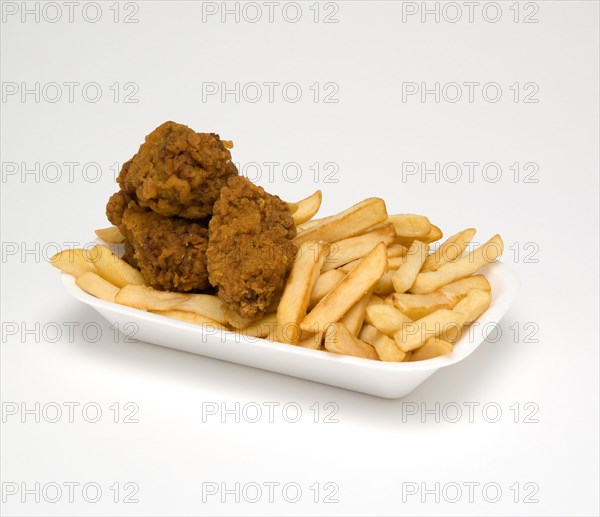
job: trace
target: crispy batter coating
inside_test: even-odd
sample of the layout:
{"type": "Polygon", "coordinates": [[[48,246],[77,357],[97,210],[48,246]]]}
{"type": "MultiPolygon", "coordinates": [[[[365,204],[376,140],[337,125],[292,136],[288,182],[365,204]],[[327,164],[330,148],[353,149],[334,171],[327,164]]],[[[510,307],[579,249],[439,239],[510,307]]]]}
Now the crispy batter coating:
{"type": "Polygon", "coordinates": [[[205,224],[201,221],[194,222],[189,220],[175,217],[166,217],[139,206],[136,202],[123,193],[117,193],[111,197],[107,206],[107,214],[111,222],[117,225],[126,239],[123,259],[140,270],[148,284],[157,289],[182,292],[201,291],[209,287],[206,263],[206,251],[208,244],[208,231],[205,224]]]}
{"type": "Polygon", "coordinates": [[[230,178],[214,206],[213,216],[209,224],[209,244],[207,252],[209,279],[211,284],[218,288],[218,295],[233,309],[243,316],[253,318],[262,314],[272,301],[281,291],[296,254],[296,246],[292,241],[296,231],[291,213],[287,205],[278,197],[269,194],[243,177],[230,178]]]}
{"type": "Polygon", "coordinates": [[[123,191],[127,194],[135,196],[139,204],[165,216],[176,216],[193,219],[201,219],[211,215],[213,205],[229,178],[238,174],[237,169],[231,160],[231,153],[223,144],[218,135],[210,133],[197,133],[187,126],[173,122],[165,122],[145,137],[145,141],[134,156],[123,165],[117,180],[123,191]]]}

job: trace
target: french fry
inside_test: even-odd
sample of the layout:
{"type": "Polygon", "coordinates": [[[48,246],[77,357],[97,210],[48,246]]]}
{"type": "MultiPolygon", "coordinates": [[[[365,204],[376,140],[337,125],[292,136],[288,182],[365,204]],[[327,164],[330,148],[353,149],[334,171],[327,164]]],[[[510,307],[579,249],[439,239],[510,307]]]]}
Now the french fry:
{"type": "Polygon", "coordinates": [[[383,298],[382,298],[377,295],[373,294],[369,300],[368,305],[369,306],[373,305],[384,304],[384,302],[383,298]]]}
{"type": "Polygon", "coordinates": [[[427,245],[421,241],[415,240],[409,249],[407,255],[403,257],[404,261],[397,270],[392,277],[393,286],[396,292],[403,293],[410,289],[418,275],[420,269],[426,257],[427,251],[427,245]]]}
{"type": "Polygon", "coordinates": [[[310,240],[320,240],[328,242],[334,242],[360,234],[369,228],[378,224],[386,220],[387,216],[385,204],[383,200],[379,198],[369,198],[332,217],[328,218],[313,226],[298,233],[294,240],[298,244],[310,240]]]}
{"type": "Polygon", "coordinates": [[[95,230],[96,235],[105,242],[110,243],[120,243],[124,242],[125,238],[124,237],[116,226],[112,226],[107,228],[99,229],[95,230]]]}
{"type": "Polygon", "coordinates": [[[477,229],[469,228],[451,236],[438,247],[438,249],[427,257],[420,272],[436,271],[443,264],[454,261],[462,255],[475,235],[477,229]]]}
{"type": "Polygon", "coordinates": [[[345,326],[354,336],[358,336],[359,333],[365,319],[366,309],[372,294],[372,290],[370,290],[351,307],[342,318],[341,321],[345,326]]]}
{"type": "Polygon", "coordinates": [[[385,296],[393,292],[394,291],[392,279],[395,272],[394,270],[387,270],[382,276],[376,283],[374,287],[374,291],[380,295],[385,296]]]}
{"type": "Polygon", "coordinates": [[[238,330],[243,329],[253,324],[256,320],[255,318],[250,318],[244,317],[232,309],[228,308],[226,310],[226,318],[227,322],[234,330],[238,330]]]}
{"type": "Polygon", "coordinates": [[[394,333],[394,338],[398,347],[405,352],[416,349],[424,343],[428,338],[438,336],[444,337],[452,327],[460,328],[463,324],[465,319],[465,315],[455,310],[441,309],[411,323],[404,324],[402,328],[394,333]]]}
{"type": "Polygon", "coordinates": [[[450,301],[442,292],[437,291],[429,294],[423,294],[393,293],[389,295],[389,298],[398,310],[412,320],[417,320],[440,309],[452,309],[455,304],[450,301]]]}
{"type": "Polygon", "coordinates": [[[323,340],[324,332],[314,334],[310,333],[303,334],[300,340],[297,345],[301,347],[306,348],[317,350],[321,348],[321,345],[323,340]]]}
{"type": "Polygon", "coordinates": [[[394,258],[397,257],[402,257],[406,255],[408,251],[408,248],[400,244],[392,244],[388,245],[388,259],[394,258]]]}
{"type": "Polygon", "coordinates": [[[472,323],[484,313],[489,307],[491,303],[491,296],[490,292],[478,289],[472,289],[467,296],[457,303],[453,310],[458,312],[464,315],[464,321],[462,326],[457,328],[449,328],[445,335],[445,339],[450,343],[454,343],[460,339],[462,332],[463,326],[472,323]]]}
{"type": "Polygon", "coordinates": [[[335,288],[322,298],[303,320],[300,326],[302,330],[315,332],[323,329],[330,323],[336,322],[366,293],[370,290],[385,271],[387,263],[386,245],[380,242],[361,261],[335,288]]]}
{"type": "Polygon", "coordinates": [[[363,257],[372,250],[374,246],[380,242],[384,242],[386,245],[392,242],[395,236],[395,231],[392,224],[387,224],[362,234],[335,242],[331,244],[331,251],[323,267],[323,271],[334,269],[355,260],[363,257]]]}
{"type": "Polygon", "coordinates": [[[325,335],[324,346],[327,351],[342,354],[358,357],[378,360],[378,355],[374,348],[355,337],[343,324],[339,323],[333,323],[326,328],[325,335]]]}
{"type": "Polygon", "coordinates": [[[105,245],[97,245],[92,248],[92,253],[97,253],[97,258],[95,265],[101,276],[114,285],[120,288],[128,284],[144,285],[145,281],[141,273],[126,262],[118,257],[105,245]]]}
{"type": "Polygon", "coordinates": [[[382,333],[374,327],[370,325],[365,325],[361,331],[359,338],[364,342],[374,347],[381,361],[396,362],[402,362],[406,354],[401,350],[398,347],[393,339],[382,333]]]}
{"type": "Polygon", "coordinates": [[[246,327],[236,330],[240,334],[250,337],[263,338],[267,337],[276,327],[277,323],[277,312],[269,313],[246,327]]]}
{"type": "Polygon", "coordinates": [[[76,284],[84,291],[98,298],[109,301],[114,302],[119,290],[116,286],[106,280],[97,274],[92,272],[84,272],[76,278],[76,284]]]}
{"type": "Polygon", "coordinates": [[[204,294],[195,294],[177,293],[165,291],[159,291],[147,286],[142,286],[130,284],[122,287],[115,298],[115,302],[135,308],[143,310],[159,310],[163,311],[172,310],[188,311],[204,316],[221,324],[228,324],[227,306],[216,296],[204,294]]]}
{"type": "Polygon", "coordinates": [[[429,234],[431,228],[431,224],[428,218],[424,216],[413,214],[397,214],[388,216],[388,222],[393,223],[398,237],[404,239],[410,239],[414,240],[424,237],[429,234]]]}
{"type": "Polygon", "coordinates": [[[405,261],[405,257],[406,255],[402,256],[388,258],[388,270],[397,270],[405,261]]]}
{"type": "Polygon", "coordinates": [[[296,258],[292,268],[277,310],[277,317],[280,342],[295,344],[300,340],[300,331],[299,324],[305,317],[312,290],[330,250],[330,244],[318,241],[305,241],[299,246],[296,258]]]}
{"type": "Polygon", "coordinates": [[[320,275],[317,279],[311,293],[309,303],[309,309],[313,307],[329,292],[338,284],[342,281],[345,276],[344,272],[337,270],[330,270],[320,275]]]}
{"type": "Polygon", "coordinates": [[[379,360],[397,363],[401,362],[406,354],[401,350],[398,347],[393,339],[378,331],[376,339],[371,344],[377,353],[379,360]]]}
{"type": "Polygon", "coordinates": [[[442,293],[451,303],[453,307],[468,294],[471,290],[476,289],[491,292],[491,286],[485,275],[474,275],[452,282],[441,287],[437,292],[442,293]]]}
{"type": "Polygon", "coordinates": [[[396,332],[402,329],[403,325],[412,321],[408,316],[404,314],[396,308],[392,306],[384,304],[380,304],[376,305],[369,305],[366,310],[366,322],[371,325],[381,332],[388,336],[393,337],[396,332]]]}
{"type": "Polygon", "coordinates": [[[321,205],[322,199],[322,194],[320,190],[317,190],[316,192],[304,199],[296,203],[288,203],[288,206],[293,205],[292,215],[296,226],[307,222],[317,213],[321,205]]]}
{"type": "Polygon", "coordinates": [[[432,224],[430,232],[424,237],[420,240],[428,244],[432,243],[437,241],[443,237],[443,233],[440,228],[432,224]]]}
{"type": "Polygon", "coordinates": [[[453,348],[452,344],[437,337],[431,337],[420,347],[415,350],[413,350],[410,361],[421,361],[437,357],[452,352],[453,348]]]}
{"type": "Polygon", "coordinates": [[[187,322],[220,330],[228,330],[227,327],[209,318],[192,312],[176,310],[167,310],[165,311],[150,311],[150,312],[181,321],[187,322]]]}
{"type": "Polygon", "coordinates": [[[485,265],[496,260],[503,253],[503,243],[500,235],[496,235],[485,243],[456,261],[442,265],[437,270],[418,274],[410,291],[417,294],[433,292],[446,284],[471,275],[485,265]]]}
{"type": "Polygon", "coordinates": [[[87,259],[89,254],[86,250],[78,249],[68,249],[60,252],[51,257],[50,261],[51,265],[72,276],[77,277],[85,273],[90,272],[98,274],[99,272],[94,263],[90,260],[87,259]]]}

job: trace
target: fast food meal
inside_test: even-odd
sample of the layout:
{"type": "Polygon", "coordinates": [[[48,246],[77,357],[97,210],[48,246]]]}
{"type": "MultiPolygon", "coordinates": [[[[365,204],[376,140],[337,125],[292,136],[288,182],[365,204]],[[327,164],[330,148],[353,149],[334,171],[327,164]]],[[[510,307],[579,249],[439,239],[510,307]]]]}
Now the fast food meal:
{"type": "Polygon", "coordinates": [[[103,243],[88,249],[68,249],[53,256],[52,265],[75,277],[79,288],[98,298],[185,322],[294,346],[387,362],[423,361],[449,353],[467,328],[487,310],[492,300],[491,285],[479,270],[502,255],[504,243],[498,234],[469,252],[476,230],[468,227],[435,246],[444,234],[426,216],[413,214],[389,215],[383,198],[368,198],[337,214],[315,219],[323,198],[320,190],[300,201],[287,203],[241,176],[231,160],[232,143],[212,133],[198,133],[183,125],[167,121],[149,134],[135,155],[124,164],[117,180],[120,190],[109,199],[105,213],[114,226],[95,231],[103,243]]]}

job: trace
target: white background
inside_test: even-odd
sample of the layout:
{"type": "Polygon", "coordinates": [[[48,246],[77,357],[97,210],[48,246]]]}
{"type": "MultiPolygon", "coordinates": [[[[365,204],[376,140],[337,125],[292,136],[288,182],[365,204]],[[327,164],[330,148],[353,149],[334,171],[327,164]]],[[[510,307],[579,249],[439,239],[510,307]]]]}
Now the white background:
{"type": "Polygon", "coordinates": [[[2,99],[2,402],[3,515],[598,515],[598,6],[593,1],[520,4],[517,24],[513,2],[500,2],[502,19],[491,24],[476,7],[470,24],[466,4],[459,22],[449,23],[457,11],[442,10],[440,20],[402,15],[413,7],[396,2],[343,2],[319,8],[320,22],[315,24],[313,2],[303,2],[300,22],[288,23],[277,6],[272,24],[262,2],[263,18],[256,23],[213,15],[203,22],[201,2],[137,2],[136,23],[122,23],[134,7],[121,5],[117,24],[113,2],[102,2],[102,19],[90,24],[76,6],[72,24],[62,1],[62,20],[49,24],[56,10],[21,18],[20,12],[2,21],[1,60],[3,92],[19,91],[2,99]],[[338,211],[368,196],[384,196],[390,212],[424,213],[448,235],[468,226],[477,226],[480,240],[500,231],[507,247],[503,260],[516,269],[522,283],[520,296],[501,325],[502,338],[483,345],[465,361],[436,374],[403,400],[389,401],[140,343],[128,343],[91,309],[69,298],[47,259],[59,247],[92,241],[94,228],[106,226],[104,204],[116,187],[111,164],[129,159],[149,131],[167,119],[235,140],[235,162],[298,162],[303,173],[299,182],[286,181],[279,166],[272,177],[245,169],[257,182],[285,199],[300,199],[318,187],[324,192],[323,215],[338,211]],[[287,102],[276,88],[274,101],[248,102],[248,96],[202,99],[203,83],[268,82],[298,82],[304,94],[298,103],[287,102]],[[494,183],[477,172],[454,183],[434,175],[402,177],[403,163],[498,162],[503,176],[494,183]],[[471,82],[500,84],[503,97],[495,104],[482,97],[480,85],[470,103],[464,86],[461,101],[415,95],[402,99],[403,83],[471,82]],[[258,424],[202,416],[203,403],[278,403],[273,424],[266,413],[258,424]],[[202,483],[280,483],[270,503],[266,489],[258,503],[211,496],[202,501],[202,483]],[[66,411],[58,423],[6,413],[14,404],[58,404],[66,411]],[[64,84],[59,102],[48,83],[99,83],[103,98],[92,104],[75,85],[73,103],[64,84]],[[136,483],[138,503],[114,503],[114,483],[136,483]],[[511,164],[537,163],[536,183],[515,182],[511,164]],[[335,103],[315,102],[310,85],[336,83],[335,103]],[[337,163],[336,183],[313,177],[310,164],[337,163]],[[408,415],[409,403],[449,409],[446,415],[408,415]],[[55,504],[51,483],[80,482],[70,503],[66,489],[55,504]],[[37,481],[49,491],[40,497],[6,494],[13,486],[34,488],[37,481]],[[284,483],[297,483],[303,491],[299,503],[286,502],[280,489],[284,483]],[[303,415],[298,423],[286,423],[280,408],[287,403],[299,404],[303,415]],[[103,409],[99,423],[85,422],[80,408],[91,401],[103,409]],[[99,503],[87,503],[80,488],[94,482],[103,489],[99,503]],[[429,490],[440,484],[441,497],[406,494],[423,482],[429,490]],[[57,181],[49,163],[78,162],[72,179],[63,164],[57,181]],[[123,103],[124,83],[136,83],[135,103],[123,103]],[[137,423],[124,423],[127,402],[138,405],[137,423]],[[337,403],[336,423],[325,423],[324,404],[337,403]],[[503,412],[496,424],[481,409],[487,403],[503,412]],[[331,503],[323,502],[325,482],[339,488],[331,503]],[[40,98],[20,95],[22,87],[32,88],[40,82],[40,98]],[[524,85],[539,89],[529,103],[523,103],[524,85]],[[96,168],[81,170],[87,162],[97,162],[101,176],[93,183],[96,168]],[[65,402],[79,403],[70,424],[65,402]],[[496,504],[494,489],[481,493],[485,483],[503,490],[496,504]],[[453,504],[454,484],[463,487],[462,497],[453,504]],[[477,483],[471,503],[465,483],[477,483]],[[464,411],[456,423],[451,408],[458,406],[464,411]],[[116,424],[110,405],[122,408],[116,424]],[[318,502],[314,503],[314,483],[321,487],[318,502]],[[471,419],[465,404],[478,404],[471,419]],[[519,82],[519,103],[510,87],[519,82]],[[119,82],[118,103],[110,86],[119,82]],[[317,402],[321,410],[317,420],[311,407],[317,402]],[[321,22],[328,12],[338,23],[321,22]]]}

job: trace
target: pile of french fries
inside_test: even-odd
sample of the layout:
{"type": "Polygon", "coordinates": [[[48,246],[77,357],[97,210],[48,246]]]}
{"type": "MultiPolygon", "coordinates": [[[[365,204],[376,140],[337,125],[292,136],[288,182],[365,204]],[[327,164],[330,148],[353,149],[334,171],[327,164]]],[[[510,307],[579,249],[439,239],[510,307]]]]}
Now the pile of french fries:
{"type": "MultiPolygon", "coordinates": [[[[503,240],[497,234],[480,246],[467,252],[476,230],[469,228],[449,237],[432,252],[430,245],[442,238],[442,231],[424,216],[411,214],[388,215],[384,201],[379,198],[369,198],[334,216],[314,219],[321,205],[322,195],[318,192],[296,203],[288,203],[297,228],[298,252],[280,299],[267,314],[257,320],[248,320],[227,307],[217,296],[205,294],[186,294],[156,290],[146,285],[140,272],[114,254],[109,247],[99,244],[90,249],[68,249],[51,258],[54,266],[74,276],[81,289],[99,298],[187,322],[297,346],[381,361],[400,362],[425,360],[449,353],[467,327],[486,311],[491,302],[491,286],[484,276],[476,273],[483,266],[496,260],[503,252],[503,240]]],[[[123,242],[123,238],[116,227],[97,230],[97,235],[107,243],[123,242]]]]}

